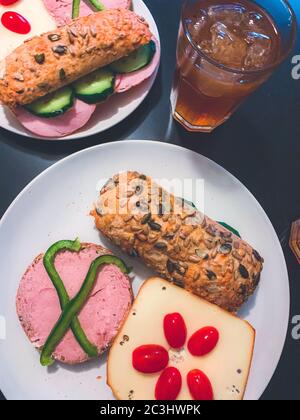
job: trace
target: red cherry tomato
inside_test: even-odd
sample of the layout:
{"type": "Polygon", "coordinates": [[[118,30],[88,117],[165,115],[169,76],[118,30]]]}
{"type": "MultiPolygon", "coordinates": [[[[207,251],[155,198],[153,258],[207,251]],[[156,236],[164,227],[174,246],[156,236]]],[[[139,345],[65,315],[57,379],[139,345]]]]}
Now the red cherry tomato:
{"type": "Polygon", "coordinates": [[[191,354],[195,356],[203,356],[209,353],[214,349],[218,342],[219,338],[219,334],[216,328],[212,327],[204,327],[193,334],[190,338],[188,342],[188,348],[191,354]]]}
{"type": "Polygon", "coordinates": [[[4,6],[7,6],[15,3],[20,0],[0,0],[0,4],[4,6]]]}
{"type": "Polygon", "coordinates": [[[165,336],[170,346],[176,349],[181,348],[184,344],[186,340],[187,332],[186,326],[183,317],[178,313],[173,313],[165,316],[164,321],[164,330],[165,336]]]}
{"type": "Polygon", "coordinates": [[[27,19],[18,13],[12,11],[8,11],[3,14],[1,18],[1,21],[4,27],[13,32],[20,34],[26,34],[30,32],[31,28],[30,23],[26,20],[27,19]]]}
{"type": "Polygon", "coordinates": [[[161,374],[156,384],[155,393],[155,400],[176,400],[181,389],[182,384],[182,380],[181,375],[178,369],[173,367],[167,367],[161,374]]]}
{"type": "Polygon", "coordinates": [[[187,381],[190,393],[194,400],[209,401],[214,399],[212,386],[210,381],[208,378],[201,370],[196,369],[190,371],[187,376],[187,381]]]}
{"type": "Polygon", "coordinates": [[[132,364],[134,368],[140,372],[145,373],[155,373],[160,371],[164,369],[167,365],[169,361],[169,356],[167,350],[163,347],[159,345],[154,345],[151,344],[147,345],[143,345],[135,349],[132,354],[132,364]]]}

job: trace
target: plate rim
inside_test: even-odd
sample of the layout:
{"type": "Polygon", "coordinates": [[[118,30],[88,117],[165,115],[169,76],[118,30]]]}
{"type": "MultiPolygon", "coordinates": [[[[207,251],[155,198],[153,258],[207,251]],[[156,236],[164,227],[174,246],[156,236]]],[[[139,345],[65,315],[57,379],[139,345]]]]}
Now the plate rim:
{"type": "MultiPolygon", "coordinates": [[[[46,137],[39,136],[33,133],[32,133],[20,124],[20,129],[9,129],[9,127],[4,127],[0,126],[1,129],[10,134],[20,136],[21,138],[49,142],[60,142],[77,141],[104,133],[120,124],[136,111],[143,103],[148,96],[157,78],[161,63],[161,51],[160,53],[159,62],[153,74],[149,78],[144,80],[143,82],[124,93],[125,94],[141,86],[145,83],[145,90],[141,97],[133,107],[129,114],[128,114],[119,121],[110,125],[104,129],[95,132],[85,133],[84,127],[83,127],[75,132],[66,136],[56,138],[46,137]]],[[[149,15],[152,20],[153,29],[152,31],[157,39],[161,50],[161,43],[160,32],[158,26],[154,17],[148,6],[144,0],[132,0],[133,2],[136,1],[140,3],[147,11],[149,15]]],[[[5,108],[2,104],[0,107],[4,109],[5,113],[5,108]]]]}
{"type": "MultiPolygon", "coordinates": [[[[269,226],[277,238],[276,245],[280,254],[282,262],[282,268],[285,274],[287,280],[286,284],[287,290],[287,302],[288,312],[285,316],[287,317],[284,337],[282,337],[282,342],[276,358],[276,366],[271,376],[258,397],[259,400],[269,385],[273,377],[277,370],[279,362],[282,357],[287,338],[290,314],[291,306],[291,291],[289,281],[289,277],[287,265],[282,247],[275,229],[267,214],[260,203],[247,187],[235,176],[225,168],[213,160],[193,150],[174,144],[163,141],[142,139],[128,139],[118,141],[98,144],[87,148],[82,149],[63,158],[48,167],[30,181],[19,193],[9,206],[0,219],[0,231],[14,205],[28,192],[35,182],[47,175],[50,171],[54,170],[58,167],[63,166],[67,162],[71,161],[81,155],[87,154],[96,149],[109,148],[113,146],[123,145],[138,143],[142,145],[145,144],[153,144],[157,146],[176,149],[179,151],[187,152],[193,155],[199,155],[214,166],[222,170],[243,189],[256,204],[259,208],[269,226]]],[[[0,390],[5,397],[5,392],[0,387],[0,390]]]]}

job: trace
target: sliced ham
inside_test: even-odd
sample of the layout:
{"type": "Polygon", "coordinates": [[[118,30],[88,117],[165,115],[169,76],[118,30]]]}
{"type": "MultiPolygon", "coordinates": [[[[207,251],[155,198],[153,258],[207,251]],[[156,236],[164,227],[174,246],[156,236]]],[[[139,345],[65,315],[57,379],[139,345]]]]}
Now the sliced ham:
{"type": "Polygon", "coordinates": [[[42,118],[32,114],[22,107],[16,108],[15,114],[20,123],[28,130],[40,137],[55,138],[63,137],[71,134],[83,127],[89,120],[96,109],[96,105],[87,104],[84,102],[76,99],[72,108],[62,115],[52,118],[42,118]]]}
{"type": "MultiPolygon", "coordinates": [[[[90,342],[97,346],[100,355],[110,346],[131,306],[132,300],[132,292],[129,278],[125,275],[114,265],[106,265],[99,272],[93,289],[88,300],[79,315],[81,325],[90,342]]],[[[43,255],[39,255],[27,270],[21,280],[16,299],[17,313],[24,331],[34,346],[39,350],[43,346],[53,327],[61,314],[61,310],[57,293],[44,267],[42,259],[43,255]]],[[[55,258],[55,266],[63,281],[70,298],[74,297],[81,287],[92,261],[100,255],[111,253],[102,247],[92,244],[84,244],[82,250],[78,253],[67,251],[60,252],[55,258]]],[[[88,357],[77,342],[70,329],[57,347],[53,355],[56,360],[69,364],[77,364],[86,361],[88,357]]]]}
{"type": "MultiPolygon", "coordinates": [[[[72,18],[72,0],[43,0],[45,6],[51,15],[59,26],[63,25],[69,22],[72,18]]],[[[131,6],[131,0],[101,0],[102,4],[107,8],[125,8],[129,9],[131,6]]],[[[85,16],[89,15],[96,10],[85,1],[81,1],[80,8],[80,16],[85,16]]]]}
{"type": "Polygon", "coordinates": [[[156,46],[156,51],[152,60],[150,64],[142,69],[131,73],[125,74],[121,74],[116,76],[115,85],[115,92],[120,93],[127,91],[135,86],[139,85],[141,83],[145,80],[152,76],[159,64],[161,51],[160,50],[160,45],[158,41],[153,37],[153,41],[155,42],[156,46]]]}

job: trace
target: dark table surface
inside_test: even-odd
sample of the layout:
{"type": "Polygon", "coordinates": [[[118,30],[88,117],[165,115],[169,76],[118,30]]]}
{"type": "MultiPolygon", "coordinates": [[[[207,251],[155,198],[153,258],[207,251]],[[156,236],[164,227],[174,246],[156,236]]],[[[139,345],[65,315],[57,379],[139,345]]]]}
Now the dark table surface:
{"type": "MultiPolygon", "coordinates": [[[[49,166],[73,152],[101,143],[125,139],[153,139],[181,145],[209,157],[228,170],[246,185],[262,205],[273,224],[282,244],[285,255],[289,273],[291,292],[291,318],[300,313],[300,268],[289,248],[288,243],[291,222],[300,218],[300,174],[299,169],[300,147],[300,81],[294,80],[291,75],[292,68],[291,59],[287,60],[274,74],[270,80],[251,97],[244,104],[230,120],[210,135],[189,133],[170,120],[170,110],[169,97],[175,61],[175,49],[181,0],[145,0],[159,27],[162,44],[162,63],[155,85],[144,103],[126,120],[107,132],[85,139],[73,141],[52,142],[42,141],[20,137],[0,129],[0,217],[15,197],[32,179],[49,166]]],[[[280,399],[300,399],[300,365],[299,361],[300,343],[292,338],[291,332],[293,325],[290,323],[285,349],[275,374],[262,398],[275,400],[280,399]]],[[[290,1],[300,19],[300,0],[290,1]]],[[[300,54],[300,37],[293,55],[300,54]]]]}

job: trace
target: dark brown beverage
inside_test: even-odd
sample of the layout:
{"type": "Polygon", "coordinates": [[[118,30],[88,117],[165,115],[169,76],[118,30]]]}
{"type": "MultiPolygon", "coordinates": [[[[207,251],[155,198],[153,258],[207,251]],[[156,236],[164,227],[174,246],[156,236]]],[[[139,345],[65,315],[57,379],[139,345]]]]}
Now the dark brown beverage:
{"type": "Polygon", "coordinates": [[[277,63],[282,55],[282,49],[280,32],[271,16],[255,2],[247,0],[234,1],[226,0],[200,0],[196,1],[187,1],[183,9],[182,21],[180,26],[177,53],[177,64],[171,99],[174,117],[189,130],[210,132],[216,127],[226,121],[243,100],[269,77],[273,69],[274,63],[277,63]]]}

